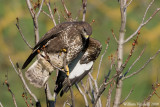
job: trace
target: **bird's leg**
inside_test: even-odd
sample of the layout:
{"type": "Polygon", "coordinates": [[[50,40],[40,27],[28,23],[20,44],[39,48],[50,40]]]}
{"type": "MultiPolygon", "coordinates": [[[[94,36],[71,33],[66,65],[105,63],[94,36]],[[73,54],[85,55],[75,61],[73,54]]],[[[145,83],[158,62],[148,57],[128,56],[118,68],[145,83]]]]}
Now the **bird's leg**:
{"type": "Polygon", "coordinates": [[[69,78],[69,68],[67,64],[65,67],[66,74],[69,78]]]}
{"type": "Polygon", "coordinates": [[[69,77],[69,68],[67,64],[65,63],[67,62],[66,59],[66,54],[63,60],[64,64],[63,62],[64,66],[64,69],[66,73],[67,77],[69,77]]]}
{"type": "Polygon", "coordinates": [[[47,54],[46,49],[44,44],[42,48],[41,48],[43,51],[45,55],[44,57],[49,63],[50,61],[49,56],[47,54]]]}
{"type": "Polygon", "coordinates": [[[68,50],[64,48],[60,50],[59,55],[60,57],[62,54],[62,52],[66,53],[67,51],[68,50]]]}

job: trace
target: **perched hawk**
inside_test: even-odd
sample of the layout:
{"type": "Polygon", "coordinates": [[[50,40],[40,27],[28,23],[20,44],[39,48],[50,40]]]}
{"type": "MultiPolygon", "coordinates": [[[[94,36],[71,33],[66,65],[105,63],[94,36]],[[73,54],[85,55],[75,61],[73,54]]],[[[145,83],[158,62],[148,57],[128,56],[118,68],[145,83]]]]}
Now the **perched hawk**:
{"type": "Polygon", "coordinates": [[[77,57],[76,59],[75,59],[69,64],[70,74],[68,78],[66,78],[66,74],[64,72],[60,71],[59,72],[56,82],[56,86],[54,91],[56,95],[61,91],[61,95],[62,97],[63,93],[68,91],[70,86],[71,84],[71,86],[80,81],[86,76],[91,69],[95,60],[96,60],[100,53],[102,48],[102,46],[100,42],[92,38],[89,38],[89,40],[87,48],[80,53],[77,57]],[[69,81],[68,80],[69,77],[69,81]],[[70,81],[70,83],[68,82],[70,81]],[[62,88],[62,92],[61,90],[62,88]]]}
{"type": "MultiPolygon", "coordinates": [[[[87,44],[89,36],[92,34],[92,29],[90,25],[86,22],[66,22],[56,26],[46,33],[35,46],[32,53],[30,55],[22,67],[22,69],[25,69],[27,66],[37,54],[40,54],[38,58],[29,68],[25,73],[26,77],[30,82],[32,84],[37,87],[43,87],[46,82],[48,79],[51,72],[56,68],[65,69],[64,65],[67,65],[71,63],[73,59],[75,59],[82,50],[86,47],[85,45],[87,44]]],[[[66,69],[69,73],[68,67],[66,67],[66,69]]]]}

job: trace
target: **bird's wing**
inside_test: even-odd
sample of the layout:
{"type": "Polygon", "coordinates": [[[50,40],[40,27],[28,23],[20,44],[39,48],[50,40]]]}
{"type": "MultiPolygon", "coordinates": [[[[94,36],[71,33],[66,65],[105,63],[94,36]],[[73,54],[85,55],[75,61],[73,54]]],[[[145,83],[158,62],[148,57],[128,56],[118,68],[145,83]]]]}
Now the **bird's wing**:
{"type": "MultiPolygon", "coordinates": [[[[88,73],[92,68],[93,64],[94,61],[96,60],[100,53],[102,48],[102,46],[100,42],[92,38],[89,39],[89,44],[85,52],[81,58],[74,67],[71,72],[69,76],[70,81],[71,85],[75,85],[73,84],[77,83],[83,79],[88,73]]],[[[64,92],[67,92],[69,88],[69,84],[67,78],[63,83],[63,90],[62,90],[60,95],[62,96],[64,92]]]]}
{"type": "Polygon", "coordinates": [[[61,24],[60,24],[54,27],[43,36],[35,46],[32,52],[25,62],[22,67],[22,69],[25,69],[27,66],[38,53],[37,50],[39,49],[44,45],[51,39],[58,36],[59,34],[60,33],[66,29],[72,26],[73,23],[71,22],[66,22],[61,24]]]}

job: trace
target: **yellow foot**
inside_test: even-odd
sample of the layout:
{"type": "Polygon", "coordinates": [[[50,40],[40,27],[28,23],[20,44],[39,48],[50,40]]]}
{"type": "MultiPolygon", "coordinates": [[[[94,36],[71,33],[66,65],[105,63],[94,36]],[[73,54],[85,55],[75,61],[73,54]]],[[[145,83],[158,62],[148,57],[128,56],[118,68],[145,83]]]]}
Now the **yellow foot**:
{"type": "Polygon", "coordinates": [[[68,51],[66,49],[62,49],[61,51],[66,53],[68,51]]]}
{"type": "Polygon", "coordinates": [[[67,64],[65,68],[66,70],[66,75],[69,76],[69,68],[67,64]]]}

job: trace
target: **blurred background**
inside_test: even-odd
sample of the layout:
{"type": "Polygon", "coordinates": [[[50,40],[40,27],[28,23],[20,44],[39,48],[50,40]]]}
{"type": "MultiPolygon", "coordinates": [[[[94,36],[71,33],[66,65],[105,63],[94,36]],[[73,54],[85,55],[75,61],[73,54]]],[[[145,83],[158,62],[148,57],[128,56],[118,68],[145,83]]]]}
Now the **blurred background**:
{"type": "MultiPolygon", "coordinates": [[[[24,42],[18,31],[16,27],[16,18],[18,17],[20,22],[20,26],[24,35],[26,39],[33,48],[34,44],[34,31],[32,19],[28,10],[25,0],[0,0],[0,102],[6,107],[14,107],[13,103],[12,98],[7,88],[3,83],[7,79],[6,75],[8,75],[8,80],[11,89],[15,95],[16,100],[19,107],[24,107],[26,105],[22,97],[22,93],[25,92],[21,81],[11,65],[8,57],[10,56],[15,65],[17,61],[22,67],[22,65],[30,53],[31,51],[24,42]]],[[[87,7],[86,21],[90,23],[94,20],[96,22],[92,25],[93,29],[93,33],[92,37],[98,40],[102,43],[103,47],[101,54],[102,55],[104,51],[106,45],[105,43],[108,37],[110,38],[110,44],[106,54],[103,59],[102,65],[100,70],[100,74],[98,80],[98,86],[102,83],[104,78],[107,74],[110,66],[110,60],[108,59],[112,54],[114,55],[117,49],[117,44],[114,39],[112,35],[111,29],[113,29],[115,34],[118,38],[121,20],[119,5],[118,0],[88,0],[87,7]]],[[[123,85],[122,100],[127,96],[132,87],[135,87],[133,92],[128,99],[127,102],[131,102],[135,103],[139,102],[143,102],[145,98],[149,95],[152,89],[152,84],[156,82],[158,77],[160,79],[160,55],[158,55],[146,68],[137,75],[124,81],[123,85]]],[[[151,56],[155,54],[160,47],[160,13],[158,13],[148,24],[141,29],[140,34],[138,41],[138,45],[136,47],[132,57],[124,71],[126,71],[134,61],[139,55],[143,48],[146,47],[145,53],[132,69],[130,73],[134,72],[140,68],[149,58],[151,56]]],[[[125,38],[129,37],[137,28],[142,20],[145,10],[151,1],[152,0],[133,0],[132,4],[128,7],[127,12],[127,16],[126,33],[125,38]]],[[[78,20],[82,20],[82,4],[81,0],[65,0],[66,5],[71,13],[74,19],[78,16],[78,20]],[[79,16],[79,11],[81,12],[79,16]]],[[[45,14],[41,13],[39,19],[39,28],[40,36],[42,36],[50,29],[54,26],[52,22],[45,14]]],[[[61,13],[65,14],[60,0],[51,0],[51,6],[53,10],[56,7],[60,14],[60,18],[61,22],[66,21],[61,13]]],[[[44,89],[38,89],[33,87],[29,85],[31,89],[35,93],[42,103],[42,107],[45,107],[45,98],[44,89]]],[[[82,107],[84,104],[84,100],[75,87],[73,87],[75,96],[76,107],[82,107]]],[[[130,51],[132,46],[133,40],[131,40],[124,45],[124,60],[126,59],[130,51]]],[[[157,0],[155,2],[149,10],[147,15],[147,19],[160,5],[160,2],[157,0]]],[[[58,95],[57,106],[60,107],[64,104],[62,103],[67,100],[69,95],[69,92],[61,98],[58,95]]],[[[96,78],[100,56],[96,62],[95,62],[92,74],[96,78]]],[[[53,90],[56,77],[54,72],[51,78],[50,77],[51,90],[53,90]]],[[[104,107],[106,103],[107,91],[102,94],[102,101],[104,107]]],[[[159,102],[160,105],[160,99],[155,95],[151,98],[150,102],[159,102]]],[[[45,4],[42,9],[49,13],[45,4]]],[[[55,19],[58,24],[58,17],[55,13],[55,19]]],[[[86,84],[86,78],[82,81],[86,84]]],[[[160,96],[160,88],[157,92],[160,96]]],[[[37,2],[37,0],[33,0],[33,2],[37,2]]],[[[90,106],[92,101],[89,101],[90,106]]],[[[115,71],[111,72],[115,74],[115,71]]],[[[25,71],[23,69],[23,74],[25,71]]],[[[114,97],[114,94],[111,96],[114,97]]]]}

